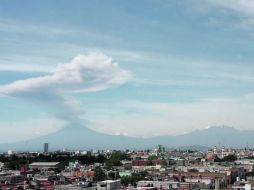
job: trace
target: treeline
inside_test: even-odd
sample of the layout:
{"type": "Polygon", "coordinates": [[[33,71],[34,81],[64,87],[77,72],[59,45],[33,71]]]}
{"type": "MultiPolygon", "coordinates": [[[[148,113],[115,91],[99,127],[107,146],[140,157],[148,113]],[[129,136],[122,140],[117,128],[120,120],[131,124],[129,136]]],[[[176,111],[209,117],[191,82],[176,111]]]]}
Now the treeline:
{"type": "Polygon", "coordinates": [[[92,154],[82,155],[60,154],[58,153],[52,153],[50,154],[43,154],[35,155],[35,154],[27,156],[18,156],[14,154],[14,155],[9,156],[1,155],[0,158],[0,162],[6,163],[4,164],[6,168],[16,170],[14,169],[19,169],[21,165],[24,165],[29,164],[33,162],[60,162],[64,165],[68,165],[69,162],[72,162],[77,160],[83,164],[103,163],[107,160],[105,156],[101,154],[97,156],[91,155],[92,154]]]}
{"type": "Polygon", "coordinates": [[[130,156],[124,152],[119,151],[115,151],[111,154],[105,155],[103,154],[93,155],[89,153],[85,155],[76,155],[69,153],[60,153],[40,154],[18,155],[14,154],[10,156],[4,155],[0,155],[0,162],[3,162],[8,169],[18,169],[23,165],[29,164],[33,162],[61,162],[63,166],[67,166],[69,162],[73,162],[77,160],[82,164],[86,164],[87,165],[97,163],[105,163],[107,167],[120,166],[122,165],[121,160],[130,160],[130,156]]]}
{"type": "Polygon", "coordinates": [[[214,160],[216,162],[235,162],[233,161],[237,160],[237,156],[233,154],[229,154],[231,155],[228,155],[220,159],[220,158],[216,156],[214,160]]]}
{"type": "Polygon", "coordinates": [[[124,152],[118,151],[114,151],[105,162],[106,164],[106,166],[111,167],[116,166],[120,166],[122,165],[121,160],[130,160],[130,156],[124,152]]]}

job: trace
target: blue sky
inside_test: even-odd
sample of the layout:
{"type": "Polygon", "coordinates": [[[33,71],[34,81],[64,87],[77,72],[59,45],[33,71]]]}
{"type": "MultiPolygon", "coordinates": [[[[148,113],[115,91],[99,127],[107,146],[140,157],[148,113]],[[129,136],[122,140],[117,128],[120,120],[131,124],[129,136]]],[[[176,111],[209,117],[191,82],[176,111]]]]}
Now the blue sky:
{"type": "Polygon", "coordinates": [[[117,0],[101,1],[18,1],[1,0],[0,5],[0,114],[1,142],[14,141],[32,138],[56,131],[67,125],[75,125],[76,121],[92,129],[106,133],[143,137],[181,134],[213,125],[222,125],[233,126],[240,129],[253,129],[252,114],[254,110],[253,94],[254,72],[254,42],[254,2],[250,0],[177,0],[121,1],[117,0]]]}

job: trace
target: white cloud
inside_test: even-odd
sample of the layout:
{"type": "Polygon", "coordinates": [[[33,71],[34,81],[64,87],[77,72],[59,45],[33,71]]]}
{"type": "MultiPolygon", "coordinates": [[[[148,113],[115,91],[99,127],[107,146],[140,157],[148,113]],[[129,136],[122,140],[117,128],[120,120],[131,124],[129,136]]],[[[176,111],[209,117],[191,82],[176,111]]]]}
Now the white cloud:
{"type": "Polygon", "coordinates": [[[212,13],[213,17],[210,18],[209,23],[209,24],[222,27],[232,26],[233,28],[245,30],[253,30],[254,26],[254,1],[252,0],[208,0],[210,1],[205,1],[209,3],[208,4],[203,1],[199,1],[200,5],[200,7],[203,7],[207,12],[211,7],[213,11],[212,13]],[[224,20],[225,16],[229,16],[230,20],[224,20]],[[216,13],[222,14],[220,15],[222,16],[216,17],[216,13]]]}
{"type": "Polygon", "coordinates": [[[234,11],[240,14],[254,15],[254,1],[252,0],[210,0],[210,3],[220,7],[222,7],[226,9],[234,11]]]}
{"type": "Polygon", "coordinates": [[[60,119],[62,119],[71,123],[80,123],[84,124],[84,120],[81,121],[79,116],[85,112],[80,107],[79,103],[75,98],[70,95],[70,93],[86,92],[100,91],[113,86],[124,84],[131,76],[129,72],[120,68],[111,58],[103,54],[95,53],[84,55],[78,55],[69,63],[58,65],[54,72],[44,76],[15,81],[9,84],[0,86],[0,95],[15,97],[35,103],[48,108],[53,111],[55,116],[60,119]]]}
{"type": "Polygon", "coordinates": [[[126,82],[130,77],[130,72],[120,69],[117,64],[110,58],[102,54],[89,54],[87,55],[79,55],[74,58],[71,63],[63,64],[58,65],[57,69],[52,74],[40,77],[26,79],[13,82],[13,83],[2,86],[0,86],[0,94],[4,94],[27,93],[35,92],[46,91],[54,93],[73,92],[85,92],[102,90],[111,86],[120,85],[126,82]]]}

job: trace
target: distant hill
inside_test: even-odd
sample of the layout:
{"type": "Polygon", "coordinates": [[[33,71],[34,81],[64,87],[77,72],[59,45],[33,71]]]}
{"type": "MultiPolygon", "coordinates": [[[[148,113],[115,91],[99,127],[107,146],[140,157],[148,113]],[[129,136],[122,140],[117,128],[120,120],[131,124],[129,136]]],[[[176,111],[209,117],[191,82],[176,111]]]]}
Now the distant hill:
{"type": "Polygon", "coordinates": [[[203,149],[217,145],[235,147],[245,147],[248,142],[249,147],[254,147],[254,131],[250,130],[239,130],[232,127],[212,127],[200,130],[196,130],[188,134],[173,136],[165,136],[149,138],[137,138],[124,136],[110,135],[97,132],[79,125],[77,126],[68,126],[57,132],[34,139],[28,141],[24,141],[13,143],[0,144],[0,151],[12,150],[19,151],[24,151],[28,150],[41,151],[44,143],[48,141],[50,150],[60,150],[65,147],[72,150],[83,149],[122,149],[127,148],[131,149],[152,148],[160,144],[161,144],[167,147],[185,149],[203,149]]]}

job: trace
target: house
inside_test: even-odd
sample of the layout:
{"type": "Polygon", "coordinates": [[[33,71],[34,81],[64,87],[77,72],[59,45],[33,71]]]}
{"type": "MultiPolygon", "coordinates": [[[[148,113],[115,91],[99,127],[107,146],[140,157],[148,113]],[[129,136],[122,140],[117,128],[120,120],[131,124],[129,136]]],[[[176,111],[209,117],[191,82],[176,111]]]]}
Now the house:
{"type": "Polygon", "coordinates": [[[34,162],[30,164],[29,163],[29,168],[32,169],[44,170],[55,169],[59,169],[60,167],[60,162],[34,162]]]}
{"type": "Polygon", "coordinates": [[[121,185],[121,184],[120,180],[106,180],[104,181],[98,182],[97,185],[97,190],[115,190],[120,189],[121,185]]]}

